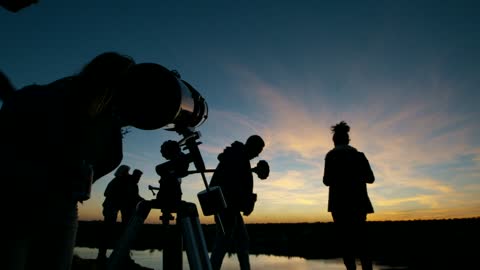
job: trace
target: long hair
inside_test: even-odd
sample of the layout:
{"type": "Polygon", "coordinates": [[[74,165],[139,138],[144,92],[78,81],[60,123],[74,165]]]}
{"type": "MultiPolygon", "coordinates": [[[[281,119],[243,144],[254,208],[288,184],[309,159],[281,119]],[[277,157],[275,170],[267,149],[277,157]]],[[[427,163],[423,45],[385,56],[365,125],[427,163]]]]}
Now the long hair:
{"type": "Polygon", "coordinates": [[[100,95],[109,95],[109,99],[114,93],[112,92],[128,69],[130,67],[136,63],[134,61],[130,56],[124,55],[114,52],[104,52],[95,57],[83,67],[76,77],[79,80],[80,86],[78,95],[79,99],[89,103],[93,97],[100,95]]]}

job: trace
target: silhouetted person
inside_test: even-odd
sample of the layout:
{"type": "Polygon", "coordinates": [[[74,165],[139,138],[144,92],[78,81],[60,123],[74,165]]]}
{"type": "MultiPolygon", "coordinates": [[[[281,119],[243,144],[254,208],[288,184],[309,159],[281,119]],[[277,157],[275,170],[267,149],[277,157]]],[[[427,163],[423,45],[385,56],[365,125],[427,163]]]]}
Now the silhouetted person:
{"type": "Polygon", "coordinates": [[[325,166],[323,180],[324,184],[329,187],[329,192],[328,211],[331,212],[337,231],[342,254],[345,266],[349,270],[356,269],[355,258],[359,255],[363,270],[368,270],[372,269],[372,263],[370,258],[366,224],[367,214],[375,212],[374,211],[367,192],[367,183],[373,183],[375,178],[365,154],[361,152],[349,145],[350,140],[349,135],[350,128],[343,120],[341,122],[331,127],[333,135],[334,148],[328,152],[325,158],[325,166]]]}
{"type": "Polygon", "coordinates": [[[100,241],[97,259],[101,262],[106,262],[106,254],[109,242],[111,244],[114,235],[115,227],[119,211],[121,214],[122,228],[124,229],[133,215],[137,204],[144,199],[139,194],[138,183],[142,174],[141,170],[135,169],[131,176],[129,173],[130,167],[126,165],[119,166],[114,175],[115,176],[108,184],[104,193],[105,199],[102,205],[104,210],[102,212],[104,217],[103,228],[100,241]]]}
{"type": "Polygon", "coordinates": [[[188,175],[188,171],[190,160],[189,156],[182,152],[179,144],[177,141],[169,140],[162,144],[160,152],[164,158],[169,161],[156,166],[156,171],[160,178],[159,182],[160,188],[156,198],[160,204],[164,217],[170,220],[174,217],[170,214],[177,212],[182,200],[181,179],[188,175]]]}
{"type": "Polygon", "coordinates": [[[230,146],[226,147],[222,153],[218,155],[219,162],[211,179],[210,186],[220,186],[222,190],[227,206],[219,214],[222,223],[224,228],[225,234],[221,231],[216,215],[215,219],[217,223],[217,231],[210,259],[213,270],[220,270],[225,255],[233,244],[236,250],[241,270],[250,270],[249,253],[249,237],[243,220],[242,213],[246,216],[250,215],[254,208],[257,196],[253,191],[253,178],[250,160],[258,156],[263,150],[265,144],[262,138],[257,135],[252,135],[247,140],[245,144],[238,141],[233,142],[230,146]]]}
{"type": "Polygon", "coordinates": [[[1,261],[5,269],[50,269],[67,270],[71,267],[78,223],[77,202],[89,199],[91,183],[117,168],[122,158],[122,128],[124,124],[115,112],[114,92],[127,70],[134,62],[131,58],[110,51],[97,56],[84,66],[79,73],[44,85],[30,85],[17,90],[5,100],[1,110],[0,171],[3,193],[1,197],[0,211],[9,221],[4,223],[6,234],[4,245],[7,249],[5,259],[1,261]]]}
{"type": "Polygon", "coordinates": [[[122,222],[127,223],[133,215],[136,209],[136,207],[139,202],[144,200],[139,193],[139,189],[138,184],[140,180],[143,173],[140,169],[134,169],[126,184],[124,201],[122,206],[120,209],[122,216],[122,222]]]}

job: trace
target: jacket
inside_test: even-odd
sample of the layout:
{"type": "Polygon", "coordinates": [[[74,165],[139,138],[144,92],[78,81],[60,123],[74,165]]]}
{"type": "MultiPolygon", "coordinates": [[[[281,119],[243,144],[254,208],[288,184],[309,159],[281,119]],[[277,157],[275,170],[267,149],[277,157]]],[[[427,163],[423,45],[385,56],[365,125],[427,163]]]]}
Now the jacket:
{"type": "Polygon", "coordinates": [[[364,153],[358,151],[355,148],[348,145],[340,145],[329,151],[325,158],[325,166],[323,179],[323,183],[330,188],[329,189],[328,212],[358,213],[374,213],[373,207],[368,195],[366,183],[373,183],[375,179],[373,172],[367,159],[364,153]]]}

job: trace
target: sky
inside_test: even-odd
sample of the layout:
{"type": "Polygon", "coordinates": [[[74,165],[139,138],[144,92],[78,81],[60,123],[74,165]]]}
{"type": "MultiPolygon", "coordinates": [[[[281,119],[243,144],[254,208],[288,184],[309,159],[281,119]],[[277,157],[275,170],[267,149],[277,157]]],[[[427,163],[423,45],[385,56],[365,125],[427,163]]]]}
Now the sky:
{"type": "MultiPolygon", "coordinates": [[[[259,195],[254,212],[244,219],[246,223],[329,222],[332,216],[327,212],[328,188],[322,182],[325,155],[333,146],[330,126],[345,120],[351,127],[351,145],[366,154],[377,180],[367,188],[375,210],[367,219],[373,221],[480,217],[480,90],[480,3],[476,1],[285,1],[278,0],[236,1],[152,1],[90,1],[41,1],[16,13],[0,9],[0,67],[17,89],[32,83],[43,84],[75,73],[94,56],[106,51],[115,51],[133,57],[137,63],[150,62],[179,71],[183,79],[195,87],[206,100],[209,109],[207,121],[196,129],[201,133],[200,149],[207,168],[216,168],[218,154],[233,141],[244,141],[253,133],[265,138],[266,147],[259,157],[251,161],[253,167],[261,159],[268,161],[271,169],[269,179],[261,180],[254,176],[254,192],[259,195]]],[[[143,130],[130,127],[124,139],[124,156],[122,163],[142,170],[144,174],[139,184],[141,194],[146,200],[156,197],[147,189],[148,185],[158,186],[159,177],[155,172],[155,166],[165,162],[159,151],[163,141],[182,139],[177,133],[163,129],[143,130]]],[[[102,220],[103,191],[113,176],[113,172],[93,183],[91,199],[79,205],[79,220],[102,220]]],[[[202,215],[196,194],[206,188],[198,173],[182,179],[183,199],[198,204],[201,222],[213,224],[213,217],[202,215]]],[[[146,222],[159,223],[160,210],[152,210],[146,222]]]]}

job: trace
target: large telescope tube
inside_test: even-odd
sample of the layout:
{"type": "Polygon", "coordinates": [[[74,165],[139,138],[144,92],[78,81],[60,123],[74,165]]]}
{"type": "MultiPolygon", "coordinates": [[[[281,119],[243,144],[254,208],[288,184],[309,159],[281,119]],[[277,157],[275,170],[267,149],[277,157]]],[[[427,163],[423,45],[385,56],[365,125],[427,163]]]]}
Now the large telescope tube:
{"type": "Polygon", "coordinates": [[[208,115],[208,109],[207,104],[203,97],[188,83],[180,78],[178,73],[173,72],[158,64],[152,63],[140,63],[129,68],[121,84],[116,90],[115,97],[115,111],[125,124],[144,130],[152,130],[164,127],[173,130],[198,127],[205,121],[208,115]]]}

